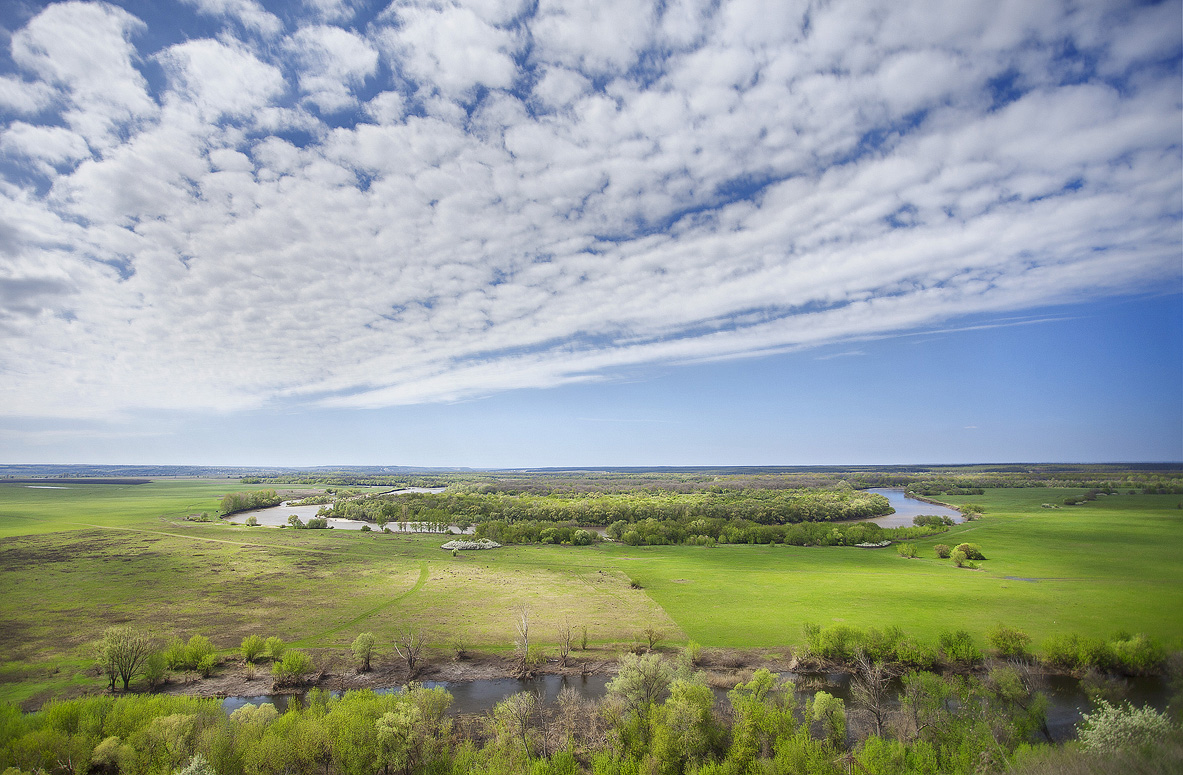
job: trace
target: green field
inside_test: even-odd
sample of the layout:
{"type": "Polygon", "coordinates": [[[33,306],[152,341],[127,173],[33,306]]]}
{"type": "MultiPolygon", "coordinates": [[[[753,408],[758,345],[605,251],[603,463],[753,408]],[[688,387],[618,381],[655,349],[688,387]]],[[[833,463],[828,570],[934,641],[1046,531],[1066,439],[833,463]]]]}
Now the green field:
{"type": "Polygon", "coordinates": [[[1079,506],[1042,509],[1082,490],[1000,489],[960,500],[986,504],[986,517],[917,543],[920,559],[902,559],[893,549],[807,548],[785,546],[639,547],[611,544],[590,547],[520,546],[453,556],[439,549],[440,537],[333,531],[295,531],[183,522],[184,515],[216,510],[219,495],[242,486],[228,481],[180,480],[134,486],[89,485],[54,491],[0,484],[0,699],[19,700],[101,682],[88,674],[89,646],[109,624],[128,623],[168,636],[201,633],[229,651],[247,634],[277,635],[308,647],[342,650],[361,631],[371,631],[388,644],[405,625],[423,628],[441,649],[462,641],[471,647],[502,651],[512,645],[515,609],[529,603],[537,636],[547,641],[563,618],[587,628],[593,643],[629,642],[644,626],[655,625],[675,641],[694,640],[705,646],[778,648],[800,643],[802,622],[898,627],[931,643],[943,629],[965,628],[979,637],[998,621],[1026,630],[1038,642],[1055,632],[1107,635],[1119,630],[1141,632],[1183,647],[1183,515],[1177,495],[1113,495],[1079,506]],[[979,543],[988,558],[978,570],[960,569],[933,556],[932,544],[979,543]]]}

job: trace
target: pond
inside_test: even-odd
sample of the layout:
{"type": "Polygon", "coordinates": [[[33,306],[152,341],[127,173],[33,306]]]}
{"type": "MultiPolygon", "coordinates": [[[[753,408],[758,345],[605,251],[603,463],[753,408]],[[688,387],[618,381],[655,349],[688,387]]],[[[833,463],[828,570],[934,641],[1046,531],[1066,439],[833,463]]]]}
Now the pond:
{"type": "MultiPolygon", "coordinates": [[[[290,505],[291,501],[285,501],[278,506],[236,513],[224,520],[234,524],[245,524],[248,518],[254,516],[259,525],[275,527],[288,525],[288,518],[294,514],[304,522],[318,515],[322,505],[296,506],[290,505]]],[[[362,521],[337,518],[329,518],[328,523],[333,529],[360,530],[367,524],[373,530],[377,530],[377,525],[362,521]]],[[[428,531],[422,527],[423,523],[411,522],[403,524],[392,522],[386,525],[392,532],[440,532],[433,529],[428,531]]],[[[445,488],[431,488],[411,487],[379,494],[386,495],[404,493],[436,493],[443,492],[445,488]]],[[[453,534],[472,534],[472,528],[462,531],[453,524],[448,531],[453,534]]]]}
{"type": "Polygon", "coordinates": [[[892,488],[870,488],[867,492],[885,496],[895,510],[894,514],[867,520],[884,528],[911,527],[915,516],[926,515],[947,516],[953,519],[955,523],[960,523],[965,520],[959,511],[948,507],[929,503],[905,496],[905,490],[892,488]]]}
{"type": "MultiPolygon", "coordinates": [[[[422,682],[426,688],[441,687],[453,695],[453,702],[449,712],[458,715],[482,714],[492,710],[497,703],[519,692],[527,691],[537,694],[545,705],[556,704],[559,693],[566,687],[574,688],[584,699],[599,700],[607,694],[607,685],[612,677],[603,675],[577,676],[542,675],[531,679],[504,678],[455,682],[422,682]]],[[[1077,679],[1067,676],[1045,676],[1042,691],[1050,697],[1047,715],[1049,732],[1056,743],[1074,739],[1076,725],[1092,706],[1077,679]]],[[[802,709],[817,691],[825,691],[845,702],[849,714],[851,707],[851,674],[842,672],[828,673],[780,673],[781,678],[795,682],[799,688],[794,693],[798,709],[802,709]]],[[[1135,706],[1149,705],[1163,711],[1170,701],[1170,690],[1167,681],[1159,676],[1128,678],[1127,699],[1135,706]]],[[[222,709],[230,713],[248,703],[256,704],[272,703],[281,714],[293,702],[303,703],[306,695],[256,695],[228,697],[222,700],[222,709]]],[[[727,689],[714,688],[715,703],[727,704],[727,689]]],[[[891,689],[897,695],[902,689],[902,683],[896,678],[891,689]]],[[[400,692],[401,688],[375,690],[382,694],[400,692]]]]}

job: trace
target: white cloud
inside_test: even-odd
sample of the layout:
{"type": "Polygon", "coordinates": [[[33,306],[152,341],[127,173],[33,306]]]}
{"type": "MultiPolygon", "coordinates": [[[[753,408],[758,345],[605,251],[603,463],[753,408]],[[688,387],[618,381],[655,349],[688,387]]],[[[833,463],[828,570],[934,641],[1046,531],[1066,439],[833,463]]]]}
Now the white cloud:
{"type": "Polygon", "coordinates": [[[13,122],[7,129],[0,133],[0,151],[42,162],[40,170],[43,174],[50,175],[54,173],[53,166],[76,161],[90,157],[91,153],[85,141],[80,135],[61,127],[36,126],[21,122],[13,122]]]}
{"type": "MultiPolygon", "coordinates": [[[[12,36],[12,58],[18,65],[41,78],[43,87],[56,86],[66,93],[70,106],[64,115],[68,125],[92,143],[104,147],[116,142],[114,135],[126,123],[155,113],[155,105],[146,92],[146,81],[132,63],[136,53],[130,40],[132,35],[143,30],[144,24],[126,11],[104,4],[65,2],[48,7],[12,36]]],[[[36,105],[36,91],[25,87],[23,97],[36,105]]]]}
{"type": "Polygon", "coordinates": [[[378,65],[378,53],[360,36],[340,28],[322,25],[302,28],[287,41],[288,48],[293,51],[300,69],[299,86],[310,101],[326,112],[333,112],[354,106],[357,102],[352,90],[363,84],[365,79],[375,73],[378,65]]]}
{"type": "Polygon", "coordinates": [[[441,7],[413,6],[400,6],[393,12],[398,26],[385,28],[379,35],[379,39],[400,69],[418,81],[439,90],[444,96],[455,99],[468,95],[474,87],[509,88],[517,78],[517,67],[512,58],[523,42],[514,32],[490,24],[469,8],[449,4],[441,7]]]}
{"type": "MultiPolygon", "coordinates": [[[[352,6],[330,3],[283,42],[236,40],[232,24],[216,40],[197,36],[152,53],[131,47],[143,24],[109,5],[52,5],[13,37],[14,57],[27,76],[0,81],[0,101],[15,106],[0,135],[0,151],[49,177],[49,189],[13,176],[1,179],[0,266],[6,346],[0,357],[8,414],[81,416],[141,408],[230,410],[281,399],[347,407],[451,399],[604,378],[631,364],[733,358],[915,331],[974,313],[995,313],[1179,283],[1179,71],[1137,51],[1179,52],[1179,34],[1167,35],[1151,11],[1069,13],[1049,4],[1014,3],[936,15],[923,3],[806,5],[780,2],[527,4],[438,2],[398,3],[360,31],[332,24],[352,16],[352,6]],[[1070,36],[1122,84],[1075,74],[1063,37],[1070,36]],[[168,78],[152,98],[135,64],[155,56],[168,78]],[[84,52],[62,49],[56,31],[75,41],[88,24],[101,33],[84,52]],[[999,100],[991,84],[1009,77],[1018,91],[999,100]],[[66,115],[43,116],[60,99],[66,115]]],[[[209,2],[202,10],[240,14],[254,5],[209,2]]]]}
{"type": "Polygon", "coordinates": [[[282,31],[283,25],[279,18],[267,11],[256,0],[182,0],[187,4],[192,6],[204,14],[217,17],[227,17],[235,19],[246,28],[254,30],[266,36],[274,36],[282,31]]]}
{"type": "Polygon", "coordinates": [[[207,39],[199,39],[173,46],[160,53],[159,59],[169,74],[178,97],[197,108],[203,120],[212,121],[224,116],[245,116],[266,105],[285,90],[286,86],[281,72],[276,66],[261,61],[243,47],[207,39]]]}

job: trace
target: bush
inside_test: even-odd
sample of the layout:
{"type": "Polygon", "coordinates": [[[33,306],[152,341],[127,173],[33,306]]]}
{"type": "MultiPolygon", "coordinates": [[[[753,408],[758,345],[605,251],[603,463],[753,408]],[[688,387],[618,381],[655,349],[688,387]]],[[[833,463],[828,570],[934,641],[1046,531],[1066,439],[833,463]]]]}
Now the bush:
{"type": "Polygon", "coordinates": [[[249,515],[244,523],[248,526],[258,526],[259,524],[258,519],[253,515],[249,515]]]}
{"type": "Polygon", "coordinates": [[[162,653],[168,670],[181,670],[188,669],[187,664],[187,653],[185,645],[179,638],[174,637],[167,645],[162,653]]]}
{"type": "Polygon", "coordinates": [[[266,638],[265,645],[269,657],[274,661],[279,661],[284,655],[286,648],[285,642],[281,638],[274,636],[266,638]]]}
{"type": "Polygon", "coordinates": [[[938,544],[933,547],[937,557],[941,559],[946,559],[950,557],[952,550],[948,545],[942,544],[938,544]]]}
{"type": "Polygon", "coordinates": [[[1108,645],[1117,666],[1126,673],[1137,674],[1147,674],[1156,672],[1166,659],[1166,649],[1158,642],[1148,638],[1144,635],[1140,634],[1125,638],[1117,638],[1111,641],[1108,645]]]}
{"type": "Polygon", "coordinates": [[[897,553],[902,557],[909,558],[913,558],[917,557],[917,551],[914,545],[906,543],[902,543],[897,548],[897,553]]]}
{"type": "Polygon", "coordinates": [[[975,544],[965,543],[961,543],[955,549],[955,551],[963,552],[967,560],[983,560],[987,559],[983,555],[979,546],[975,544]]]}
{"type": "Polygon", "coordinates": [[[211,641],[204,636],[199,635],[195,635],[191,637],[186,646],[186,668],[191,669],[198,668],[203,660],[207,657],[215,654],[215,649],[211,641]]]}
{"type": "Polygon", "coordinates": [[[951,557],[956,567],[964,567],[967,562],[966,554],[962,551],[958,550],[954,550],[951,555],[951,557]]]}
{"type": "Polygon", "coordinates": [[[304,675],[314,670],[314,663],[308,654],[299,650],[293,649],[284,651],[282,659],[274,664],[272,670],[277,684],[292,683],[298,683],[304,675]]]}
{"type": "Polygon", "coordinates": [[[245,661],[252,664],[262,653],[266,646],[264,639],[258,635],[249,635],[243,639],[240,649],[242,655],[245,661]]]}
{"type": "Polygon", "coordinates": [[[167,662],[162,652],[155,652],[148,657],[144,664],[143,674],[148,684],[150,690],[153,690],[165,682],[167,678],[167,662]]]}
{"type": "Polygon", "coordinates": [[[1114,706],[1103,700],[1098,700],[1096,711],[1085,715],[1078,727],[1078,738],[1082,746],[1087,749],[1109,753],[1146,747],[1171,734],[1172,727],[1167,717],[1149,707],[1135,708],[1128,703],[1124,706],[1114,706]]]}
{"type": "Polygon", "coordinates": [[[965,630],[951,631],[942,632],[939,637],[940,651],[943,657],[951,663],[972,664],[981,660],[983,656],[974,643],[971,635],[965,630]]]}
{"type": "Polygon", "coordinates": [[[1028,654],[1028,647],[1031,642],[1031,637],[1022,631],[1008,627],[1000,623],[989,630],[986,635],[988,643],[995,651],[999,657],[1008,658],[1018,658],[1028,654]]]}
{"type": "Polygon", "coordinates": [[[206,678],[211,676],[218,663],[216,655],[212,654],[207,654],[198,661],[196,668],[201,675],[206,678]]]}

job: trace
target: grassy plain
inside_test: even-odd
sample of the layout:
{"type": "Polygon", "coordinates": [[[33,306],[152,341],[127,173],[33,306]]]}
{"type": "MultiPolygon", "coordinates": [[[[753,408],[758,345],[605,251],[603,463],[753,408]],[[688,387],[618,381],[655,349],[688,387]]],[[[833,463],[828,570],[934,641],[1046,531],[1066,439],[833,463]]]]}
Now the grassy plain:
{"type": "Polygon", "coordinates": [[[645,625],[656,625],[674,639],[721,647],[784,647],[800,642],[802,622],[898,627],[931,643],[943,629],[965,628],[979,637],[997,621],[1024,629],[1039,642],[1055,632],[1107,635],[1119,629],[1148,634],[1183,647],[1183,515],[1177,495],[1115,495],[1074,507],[1041,509],[1081,490],[989,490],[985,496],[948,499],[986,504],[986,518],[919,542],[920,559],[902,559],[894,551],[776,546],[638,547],[610,544],[593,547],[520,546],[453,557],[439,549],[440,537],[335,531],[295,531],[183,522],[183,515],[216,510],[218,496],[239,486],[232,482],[189,480],[133,486],[92,485],[70,490],[38,490],[0,484],[0,699],[16,700],[100,682],[87,674],[90,644],[111,624],[128,623],[166,635],[207,634],[221,649],[234,649],[246,634],[277,635],[302,646],[342,649],[361,631],[372,631],[386,644],[406,625],[422,627],[441,648],[459,641],[484,650],[510,648],[516,608],[530,604],[536,637],[549,641],[565,616],[597,642],[630,641],[645,625]],[[934,543],[978,542],[989,559],[977,570],[959,569],[933,555],[934,543]]]}

